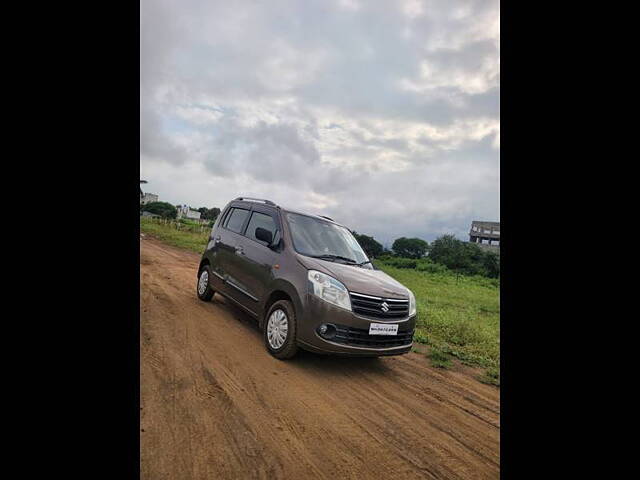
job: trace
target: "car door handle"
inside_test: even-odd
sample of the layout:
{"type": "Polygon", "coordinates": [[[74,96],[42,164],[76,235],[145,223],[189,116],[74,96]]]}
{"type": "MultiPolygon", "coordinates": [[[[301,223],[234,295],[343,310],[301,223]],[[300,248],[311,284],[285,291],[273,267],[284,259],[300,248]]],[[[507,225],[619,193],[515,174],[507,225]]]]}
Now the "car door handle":
{"type": "Polygon", "coordinates": [[[243,248],[242,246],[237,246],[239,247],[235,247],[235,252],[240,255],[244,255],[243,248]]]}

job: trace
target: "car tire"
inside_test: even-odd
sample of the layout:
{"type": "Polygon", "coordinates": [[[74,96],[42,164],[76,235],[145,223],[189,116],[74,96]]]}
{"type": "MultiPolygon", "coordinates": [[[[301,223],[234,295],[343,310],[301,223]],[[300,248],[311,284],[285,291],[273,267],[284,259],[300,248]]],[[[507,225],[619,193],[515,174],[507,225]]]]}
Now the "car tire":
{"type": "Polygon", "coordinates": [[[270,308],[265,318],[263,330],[263,337],[267,350],[275,357],[282,360],[291,358],[296,354],[298,349],[297,340],[297,323],[292,303],[286,300],[280,300],[273,303],[270,308]],[[286,323],[286,331],[284,340],[282,340],[283,327],[286,323]]]}
{"type": "Polygon", "coordinates": [[[198,298],[203,301],[207,302],[211,300],[216,292],[210,286],[212,275],[211,270],[209,265],[204,265],[199,272],[198,277],[196,288],[198,298]]]}

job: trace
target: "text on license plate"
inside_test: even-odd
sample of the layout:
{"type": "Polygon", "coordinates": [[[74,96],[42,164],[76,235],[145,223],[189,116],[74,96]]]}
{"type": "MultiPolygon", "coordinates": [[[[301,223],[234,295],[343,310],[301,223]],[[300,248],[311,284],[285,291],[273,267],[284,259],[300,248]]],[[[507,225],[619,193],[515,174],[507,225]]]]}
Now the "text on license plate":
{"type": "Polygon", "coordinates": [[[398,329],[398,324],[390,324],[370,323],[369,334],[372,335],[397,335],[398,329]]]}

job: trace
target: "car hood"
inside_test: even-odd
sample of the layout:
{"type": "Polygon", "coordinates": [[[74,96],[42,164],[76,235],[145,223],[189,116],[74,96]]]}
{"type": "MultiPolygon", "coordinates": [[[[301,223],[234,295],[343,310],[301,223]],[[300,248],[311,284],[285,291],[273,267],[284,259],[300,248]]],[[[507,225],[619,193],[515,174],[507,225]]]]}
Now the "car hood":
{"type": "Polygon", "coordinates": [[[350,292],[354,292],[369,295],[388,298],[408,298],[408,289],[400,283],[385,273],[379,270],[372,270],[344,264],[336,262],[329,261],[298,255],[299,261],[306,267],[310,269],[315,269],[332,276],[344,284],[350,292]]]}

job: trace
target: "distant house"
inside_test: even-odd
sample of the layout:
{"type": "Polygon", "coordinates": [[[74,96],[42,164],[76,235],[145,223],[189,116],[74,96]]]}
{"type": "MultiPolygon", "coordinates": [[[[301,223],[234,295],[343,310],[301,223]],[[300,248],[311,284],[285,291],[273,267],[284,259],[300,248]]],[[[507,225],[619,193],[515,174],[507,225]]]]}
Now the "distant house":
{"type": "Polygon", "coordinates": [[[179,208],[178,207],[177,216],[178,219],[184,218],[194,220],[200,220],[201,212],[196,210],[192,210],[189,206],[184,205],[179,208]]]}
{"type": "Polygon", "coordinates": [[[140,198],[140,204],[143,205],[154,202],[158,202],[158,195],[150,193],[143,193],[140,198]]]}
{"type": "Polygon", "coordinates": [[[471,227],[469,234],[469,242],[477,244],[483,248],[499,251],[500,247],[500,222],[478,221],[473,221],[471,227]]]}

